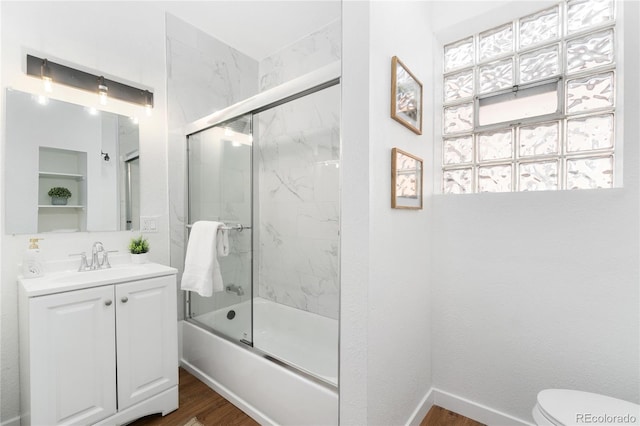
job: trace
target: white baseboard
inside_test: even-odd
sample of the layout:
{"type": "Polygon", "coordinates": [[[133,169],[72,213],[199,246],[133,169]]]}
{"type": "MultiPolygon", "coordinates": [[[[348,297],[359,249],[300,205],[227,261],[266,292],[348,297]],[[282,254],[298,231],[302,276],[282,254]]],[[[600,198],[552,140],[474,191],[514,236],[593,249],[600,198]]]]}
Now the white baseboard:
{"type": "Polygon", "coordinates": [[[407,422],[405,426],[419,426],[421,422],[434,404],[433,398],[434,394],[434,390],[432,387],[423,398],[414,411],[407,422]]]}
{"type": "Polygon", "coordinates": [[[430,393],[433,399],[433,404],[441,407],[490,426],[535,426],[534,424],[498,411],[488,407],[441,390],[436,388],[432,388],[430,393]]]}
{"type": "Polygon", "coordinates": [[[0,422],[0,426],[20,426],[20,416],[16,416],[16,417],[6,420],[1,423],[0,422]]]}

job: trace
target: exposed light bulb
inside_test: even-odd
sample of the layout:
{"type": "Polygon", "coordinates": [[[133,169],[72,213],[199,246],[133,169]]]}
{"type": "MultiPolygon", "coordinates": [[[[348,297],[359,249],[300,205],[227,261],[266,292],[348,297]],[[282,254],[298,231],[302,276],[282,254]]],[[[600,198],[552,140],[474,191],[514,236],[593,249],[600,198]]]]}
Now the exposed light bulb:
{"type": "Polygon", "coordinates": [[[52,78],[47,76],[43,76],[42,79],[45,92],[50,93],[52,92],[52,78]]]}
{"type": "Polygon", "coordinates": [[[52,79],[48,62],[45,58],[41,65],[41,70],[40,70],[45,92],[49,92],[48,93],[52,92],[52,79]]]}
{"type": "Polygon", "coordinates": [[[104,77],[100,76],[98,80],[98,86],[99,102],[102,106],[107,104],[108,96],[108,88],[106,84],[105,83],[104,77]]]}
{"type": "Polygon", "coordinates": [[[106,86],[102,86],[102,84],[99,88],[99,103],[102,105],[106,105],[107,103],[108,97],[107,90],[106,86]]]}

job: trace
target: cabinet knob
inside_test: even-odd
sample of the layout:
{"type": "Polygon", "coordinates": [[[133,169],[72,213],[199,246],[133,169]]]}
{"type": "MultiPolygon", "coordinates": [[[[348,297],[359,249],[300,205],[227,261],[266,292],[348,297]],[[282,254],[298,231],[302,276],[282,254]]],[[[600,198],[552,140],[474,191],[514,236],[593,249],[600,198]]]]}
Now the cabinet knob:
{"type": "Polygon", "coordinates": [[[105,303],[106,306],[110,306],[112,304],[112,300],[106,300],[105,303]]]}
{"type": "Polygon", "coordinates": [[[129,297],[125,296],[121,298],[121,302],[123,303],[127,303],[128,302],[128,298],[129,297]]]}

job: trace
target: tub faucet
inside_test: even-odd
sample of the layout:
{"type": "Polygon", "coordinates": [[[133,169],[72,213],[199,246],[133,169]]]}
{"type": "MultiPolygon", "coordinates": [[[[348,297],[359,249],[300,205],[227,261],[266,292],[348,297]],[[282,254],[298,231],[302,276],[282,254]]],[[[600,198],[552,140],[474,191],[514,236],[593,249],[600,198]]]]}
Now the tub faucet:
{"type": "Polygon", "coordinates": [[[227,293],[235,293],[239,296],[243,296],[244,295],[244,291],[242,287],[242,286],[237,285],[233,284],[231,284],[225,287],[227,288],[225,289],[227,293]]]}

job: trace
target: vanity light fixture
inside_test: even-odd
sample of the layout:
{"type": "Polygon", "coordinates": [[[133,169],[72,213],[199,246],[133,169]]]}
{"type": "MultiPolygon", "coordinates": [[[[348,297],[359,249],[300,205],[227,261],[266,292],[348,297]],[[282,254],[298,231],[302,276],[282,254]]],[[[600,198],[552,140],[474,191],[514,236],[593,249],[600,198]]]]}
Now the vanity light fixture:
{"type": "Polygon", "coordinates": [[[47,85],[53,83],[60,84],[91,92],[96,93],[100,96],[100,103],[104,105],[108,98],[116,99],[127,102],[139,105],[146,109],[148,116],[154,105],[153,98],[153,93],[148,90],[134,87],[112,80],[106,78],[100,75],[96,75],[53,62],[27,54],[26,57],[26,73],[31,76],[42,79],[47,91],[47,85]]]}

